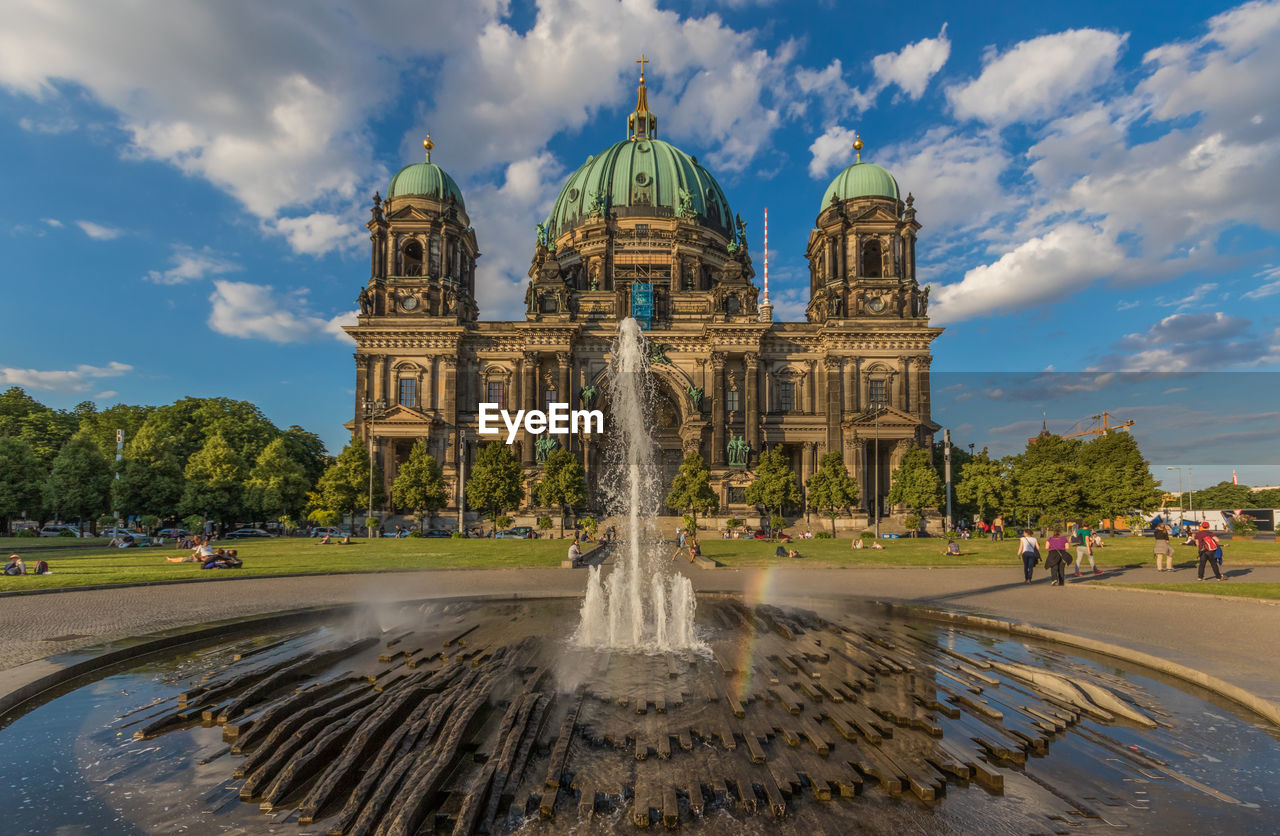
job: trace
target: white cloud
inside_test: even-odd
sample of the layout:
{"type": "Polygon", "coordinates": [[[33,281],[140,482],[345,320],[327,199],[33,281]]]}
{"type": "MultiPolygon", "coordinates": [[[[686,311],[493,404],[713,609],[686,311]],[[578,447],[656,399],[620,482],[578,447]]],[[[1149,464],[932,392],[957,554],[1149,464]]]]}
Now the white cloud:
{"type": "Polygon", "coordinates": [[[0,383],[19,386],[30,389],[37,389],[71,393],[85,391],[92,387],[96,379],[120,377],[134,368],[130,365],[111,360],[106,366],[80,365],[72,370],[52,370],[46,371],[0,367],[0,383]]]}
{"type": "Polygon", "coordinates": [[[272,286],[223,280],[214,280],[215,291],[209,297],[211,307],[208,324],[213,331],[229,336],[248,339],[264,339],[279,343],[315,341],[324,337],[334,337],[347,342],[350,338],[339,329],[342,324],[351,324],[351,314],[344,314],[326,319],[311,310],[304,292],[279,294],[272,286]]]}
{"type": "Polygon", "coordinates": [[[61,228],[64,226],[63,222],[55,218],[45,218],[41,221],[50,227],[57,228],[61,228]]]}
{"type": "Polygon", "coordinates": [[[18,124],[21,129],[30,133],[45,134],[53,135],[71,132],[78,128],[77,122],[68,116],[63,115],[45,119],[37,119],[29,117],[22,117],[18,120],[18,124]]]}
{"type": "Polygon", "coordinates": [[[187,245],[174,245],[170,260],[172,265],[164,270],[151,270],[145,277],[147,281],[164,285],[173,285],[193,282],[239,270],[239,266],[219,255],[206,246],[198,251],[187,245]]]}
{"type": "MultiPolygon", "coordinates": [[[[118,237],[123,233],[120,229],[107,226],[86,220],[78,220],[74,222],[89,238],[96,240],[111,240],[118,237]]],[[[59,222],[56,226],[62,226],[59,222]]]]}
{"type": "Polygon", "coordinates": [[[989,55],[978,78],[947,88],[947,97],[956,116],[963,119],[976,119],[999,127],[1016,121],[1042,119],[1056,114],[1059,108],[1076,97],[1097,87],[1111,75],[1127,36],[1094,29],[1075,29],[1022,41],[1003,53],[989,55]]]}
{"type": "Polygon", "coordinates": [[[1243,294],[1243,298],[1254,300],[1280,294],[1280,266],[1270,265],[1255,274],[1253,278],[1259,279],[1263,282],[1253,289],[1243,294]]]}
{"type": "Polygon", "coordinates": [[[845,128],[839,125],[832,125],[813,141],[809,148],[811,159],[808,169],[810,176],[816,179],[821,179],[837,168],[842,168],[848,165],[853,159],[852,143],[855,138],[855,130],[845,128]]]}
{"type": "Polygon", "coordinates": [[[95,400],[102,400],[116,397],[119,393],[115,390],[105,390],[97,393],[93,396],[95,400]]]}
{"type": "Polygon", "coordinates": [[[1113,346],[1114,352],[1101,360],[1098,367],[1128,371],[1186,372],[1191,371],[1218,371],[1234,367],[1252,367],[1280,362],[1280,328],[1260,337],[1252,331],[1252,323],[1247,319],[1218,312],[1199,314],[1177,313],[1155,322],[1144,332],[1127,334],[1113,346]]]}
{"type": "Polygon", "coordinates": [[[872,66],[875,76],[881,87],[896,85],[912,100],[918,100],[923,94],[930,80],[943,67],[950,55],[950,42],[946,35],[947,25],[944,23],[937,37],[924,39],[908,45],[898,52],[878,55],[872,59],[872,66]]]}
{"type": "Polygon", "coordinates": [[[365,236],[358,222],[353,217],[324,212],[319,212],[301,217],[288,217],[268,222],[266,226],[283,235],[293,250],[298,253],[320,256],[334,250],[344,250],[357,246],[365,236]]]}

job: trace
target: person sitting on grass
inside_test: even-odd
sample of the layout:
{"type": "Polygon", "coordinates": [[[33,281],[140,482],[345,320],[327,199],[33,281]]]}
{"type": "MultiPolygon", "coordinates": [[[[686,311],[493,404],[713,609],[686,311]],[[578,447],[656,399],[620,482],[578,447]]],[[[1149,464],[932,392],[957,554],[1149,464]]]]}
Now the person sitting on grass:
{"type": "Polygon", "coordinates": [[[954,540],[950,540],[947,545],[946,550],[941,554],[944,556],[959,556],[962,554],[958,542],[954,540]]]}
{"type": "Polygon", "coordinates": [[[8,562],[3,569],[3,574],[9,576],[19,576],[27,574],[25,565],[20,555],[16,554],[11,554],[8,562]]]}
{"type": "Polygon", "coordinates": [[[331,534],[327,533],[320,539],[318,545],[326,545],[331,544],[331,534]]]}
{"type": "Polygon", "coordinates": [[[878,541],[872,540],[870,547],[872,549],[881,550],[885,547],[878,541]]]}
{"type": "Polygon", "coordinates": [[[851,549],[862,549],[866,547],[861,537],[855,536],[851,543],[851,549]]]}

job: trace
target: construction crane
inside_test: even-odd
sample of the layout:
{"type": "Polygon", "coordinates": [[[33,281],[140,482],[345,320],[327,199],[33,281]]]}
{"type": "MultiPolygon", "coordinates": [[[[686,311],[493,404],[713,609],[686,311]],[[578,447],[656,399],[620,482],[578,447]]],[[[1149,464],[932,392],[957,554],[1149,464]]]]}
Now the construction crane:
{"type": "Polygon", "coordinates": [[[1081,429],[1079,420],[1077,424],[1077,431],[1073,433],[1064,433],[1061,437],[1065,439],[1081,437],[1089,435],[1104,436],[1113,431],[1127,428],[1133,426],[1135,422],[1131,420],[1119,424],[1111,425],[1109,413],[1105,411],[1098,415],[1090,416],[1095,421],[1099,421],[1101,425],[1087,429],[1081,429]]]}

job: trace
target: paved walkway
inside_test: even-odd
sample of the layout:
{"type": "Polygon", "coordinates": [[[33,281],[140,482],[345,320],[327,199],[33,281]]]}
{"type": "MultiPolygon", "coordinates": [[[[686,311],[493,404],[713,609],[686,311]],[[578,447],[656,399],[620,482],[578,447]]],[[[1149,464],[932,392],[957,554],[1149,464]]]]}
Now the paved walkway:
{"type": "MultiPolygon", "coordinates": [[[[1021,567],[819,569],[796,567],[743,570],[687,570],[699,591],[740,593],[753,602],[802,602],[806,599],[854,596],[911,603],[1017,620],[1131,648],[1199,670],[1280,704],[1280,677],[1274,665],[1273,645],[1280,636],[1280,606],[1273,603],[1202,596],[1155,594],[1071,583],[1063,589],[1049,586],[1042,571],[1030,588],[1021,582],[1021,567]]],[[[152,632],[303,607],[458,596],[536,596],[581,595],[586,577],[582,571],[524,568],[193,582],[188,584],[76,591],[0,599],[0,672],[48,656],[152,632]]],[[[1144,569],[1105,573],[1101,579],[1128,582],[1194,582],[1194,570],[1160,574],[1144,569]]],[[[1234,568],[1239,580],[1280,582],[1280,566],[1254,569],[1234,568]]],[[[0,673],[0,692],[9,677],[0,673]]]]}

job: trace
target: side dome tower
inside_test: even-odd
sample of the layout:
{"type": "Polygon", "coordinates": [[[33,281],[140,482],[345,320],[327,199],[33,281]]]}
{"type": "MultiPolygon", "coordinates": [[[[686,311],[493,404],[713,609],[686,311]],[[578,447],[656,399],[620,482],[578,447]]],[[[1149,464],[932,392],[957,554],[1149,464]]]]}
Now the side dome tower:
{"type": "Polygon", "coordinates": [[[657,137],[657,118],[648,107],[644,65],[649,60],[643,57],[635,110],[627,118],[627,137],[590,157],[566,180],[548,217],[540,224],[526,301],[528,320],[575,319],[588,300],[592,318],[621,318],[634,313],[650,327],[662,327],[680,319],[746,321],[756,315],[756,290],[750,280],[755,276],[746,250],[745,225],[735,216],[719,183],[695,157],[657,137]]]}
{"type": "Polygon", "coordinates": [[[885,168],[861,161],[862,139],[855,133],[855,162],[836,175],[827,188],[805,253],[810,265],[810,301],[806,311],[808,321],[817,323],[854,318],[912,319],[927,317],[927,289],[921,292],[916,279],[915,249],[916,233],[922,227],[915,220],[914,198],[909,194],[903,202],[896,179],[885,168]]]}
{"type": "Polygon", "coordinates": [[[442,317],[457,323],[473,323],[479,314],[475,300],[475,261],[479,256],[475,235],[465,209],[465,200],[456,182],[445,170],[431,161],[432,142],[429,133],[424,141],[425,161],[404,167],[392,177],[385,200],[375,193],[371,220],[366,224],[372,240],[371,279],[359,297],[361,317],[420,316],[442,317]]]}

